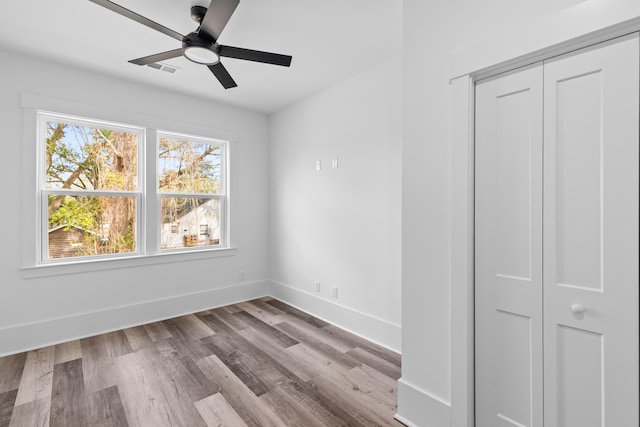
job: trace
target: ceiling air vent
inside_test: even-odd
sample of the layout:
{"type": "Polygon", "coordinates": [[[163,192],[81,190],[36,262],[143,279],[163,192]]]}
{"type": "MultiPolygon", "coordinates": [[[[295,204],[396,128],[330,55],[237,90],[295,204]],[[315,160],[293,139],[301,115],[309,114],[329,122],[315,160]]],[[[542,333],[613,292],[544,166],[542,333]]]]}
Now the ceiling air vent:
{"type": "Polygon", "coordinates": [[[153,63],[148,64],[148,66],[154,69],[164,71],[168,73],[172,74],[179,70],[179,68],[165,64],[157,62],[153,63]]]}

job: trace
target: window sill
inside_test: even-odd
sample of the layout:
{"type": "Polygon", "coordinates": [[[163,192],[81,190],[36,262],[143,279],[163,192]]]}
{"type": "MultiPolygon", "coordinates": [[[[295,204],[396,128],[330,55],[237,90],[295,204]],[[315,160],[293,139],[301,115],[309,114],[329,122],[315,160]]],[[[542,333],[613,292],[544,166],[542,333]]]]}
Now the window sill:
{"type": "Polygon", "coordinates": [[[109,270],[178,262],[233,256],[237,253],[237,248],[226,248],[222,249],[195,250],[182,252],[173,252],[149,255],[140,255],[128,257],[107,259],[89,260],[41,265],[37,266],[21,268],[22,277],[26,279],[62,275],[109,270]]]}

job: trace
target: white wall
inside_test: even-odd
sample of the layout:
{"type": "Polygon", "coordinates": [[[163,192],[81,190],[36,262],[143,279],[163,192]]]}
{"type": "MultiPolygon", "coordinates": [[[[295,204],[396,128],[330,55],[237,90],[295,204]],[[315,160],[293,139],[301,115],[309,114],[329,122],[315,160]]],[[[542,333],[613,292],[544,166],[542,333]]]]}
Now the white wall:
{"type": "Polygon", "coordinates": [[[480,2],[472,0],[404,0],[404,41],[402,181],[402,336],[403,370],[399,388],[399,418],[411,425],[428,426],[444,426],[450,424],[451,372],[450,271],[451,159],[450,140],[451,126],[449,64],[452,54],[509,27],[516,31],[519,24],[550,15],[566,7],[576,4],[581,0],[488,0],[480,2]]]}
{"type": "Polygon", "coordinates": [[[89,72],[0,51],[2,70],[0,81],[0,116],[2,120],[2,166],[0,170],[4,204],[2,211],[3,239],[0,250],[0,355],[122,327],[134,323],[141,323],[261,295],[268,291],[268,261],[266,256],[268,245],[268,120],[265,115],[228,107],[89,72]],[[233,218],[237,251],[234,256],[111,270],[36,278],[24,278],[21,269],[21,240],[23,223],[20,208],[23,196],[20,183],[23,175],[35,172],[21,168],[22,144],[35,144],[35,141],[23,140],[21,98],[22,93],[54,98],[147,116],[173,123],[181,123],[205,129],[231,131],[237,135],[232,183],[234,209],[238,216],[233,218]],[[246,271],[246,282],[240,283],[238,279],[240,270],[246,271]]]}
{"type": "Polygon", "coordinates": [[[400,164],[401,122],[401,59],[394,59],[272,115],[270,123],[270,207],[271,243],[269,251],[273,294],[278,297],[314,314],[391,348],[400,349],[400,164]],[[331,298],[331,285],[339,287],[338,300],[331,298]],[[331,169],[331,158],[339,158],[339,168],[331,169]],[[316,280],[321,281],[321,291],[316,294],[314,284],[316,280]],[[321,160],[322,171],[315,171],[316,160],[321,160]]]}

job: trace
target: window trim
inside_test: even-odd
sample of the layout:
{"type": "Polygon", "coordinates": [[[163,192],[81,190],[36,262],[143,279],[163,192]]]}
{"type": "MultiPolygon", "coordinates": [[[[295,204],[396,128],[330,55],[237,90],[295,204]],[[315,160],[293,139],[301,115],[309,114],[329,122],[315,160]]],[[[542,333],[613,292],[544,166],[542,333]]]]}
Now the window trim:
{"type": "MultiPolygon", "coordinates": [[[[233,191],[234,152],[238,134],[231,131],[179,120],[154,116],[127,110],[91,105],[73,101],[46,97],[22,92],[21,99],[23,124],[22,135],[22,205],[23,219],[21,223],[22,233],[22,265],[20,269],[23,278],[32,278],[106,270],[230,256],[236,255],[237,251],[235,245],[236,213],[230,195],[233,191]],[[40,263],[40,250],[42,246],[41,217],[39,210],[41,192],[39,171],[35,174],[33,160],[37,158],[40,150],[38,146],[38,113],[48,113],[56,116],[87,117],[100,117],[96,122],[119,123],[136,123],[129,127],[146,129],[146,145],[151,141],[156,141],[156,130],[168,128],[181,135],[199,135],[204,138],[226,142],[227,190],[225,212],[227,240],[225,248],[189,248],[188,250],[163,253],[146,250],[139,253],[114,254],[106,258],[84,257],[53,263],[40,263]]],[[[139,242],[146,242],[146,248],[159,247],[160,232],[149,234],[148,230],[153,217],[159,225],[159,212],[158,215],[147,215],[140,226],[139,242]],[[149,237],[156,235],[155,242],[149,237]]],[[[146,186],[148,195],[142,194],[141,208],[149,210],[150,200],[159,200],[156,195],[150,196],[155,187],[145,181],[141,185],[146,186]]],[[[157,172],[155,162],[147,162],[147,176],[153,176],[157,172]]],[[[150,152],[155,150],[143,150],[144,159],[148,158],[150,152]]]]}

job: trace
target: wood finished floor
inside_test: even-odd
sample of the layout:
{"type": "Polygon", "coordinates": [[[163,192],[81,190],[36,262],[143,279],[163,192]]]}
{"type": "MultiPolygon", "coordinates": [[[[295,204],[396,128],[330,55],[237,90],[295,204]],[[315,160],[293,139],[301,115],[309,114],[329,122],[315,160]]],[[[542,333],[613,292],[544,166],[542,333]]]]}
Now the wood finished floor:
{"type": "Polygon", "coordinates": [[[237,304],[0,358],[0,427],[72,426],[183,426],[188,427],[209,426],[288,426],[303,427],[326,426],[402,426],[392,418],[396,412],[397,388],[396,381],[400,376],[400,356],[269,297],[237,304]]]}

